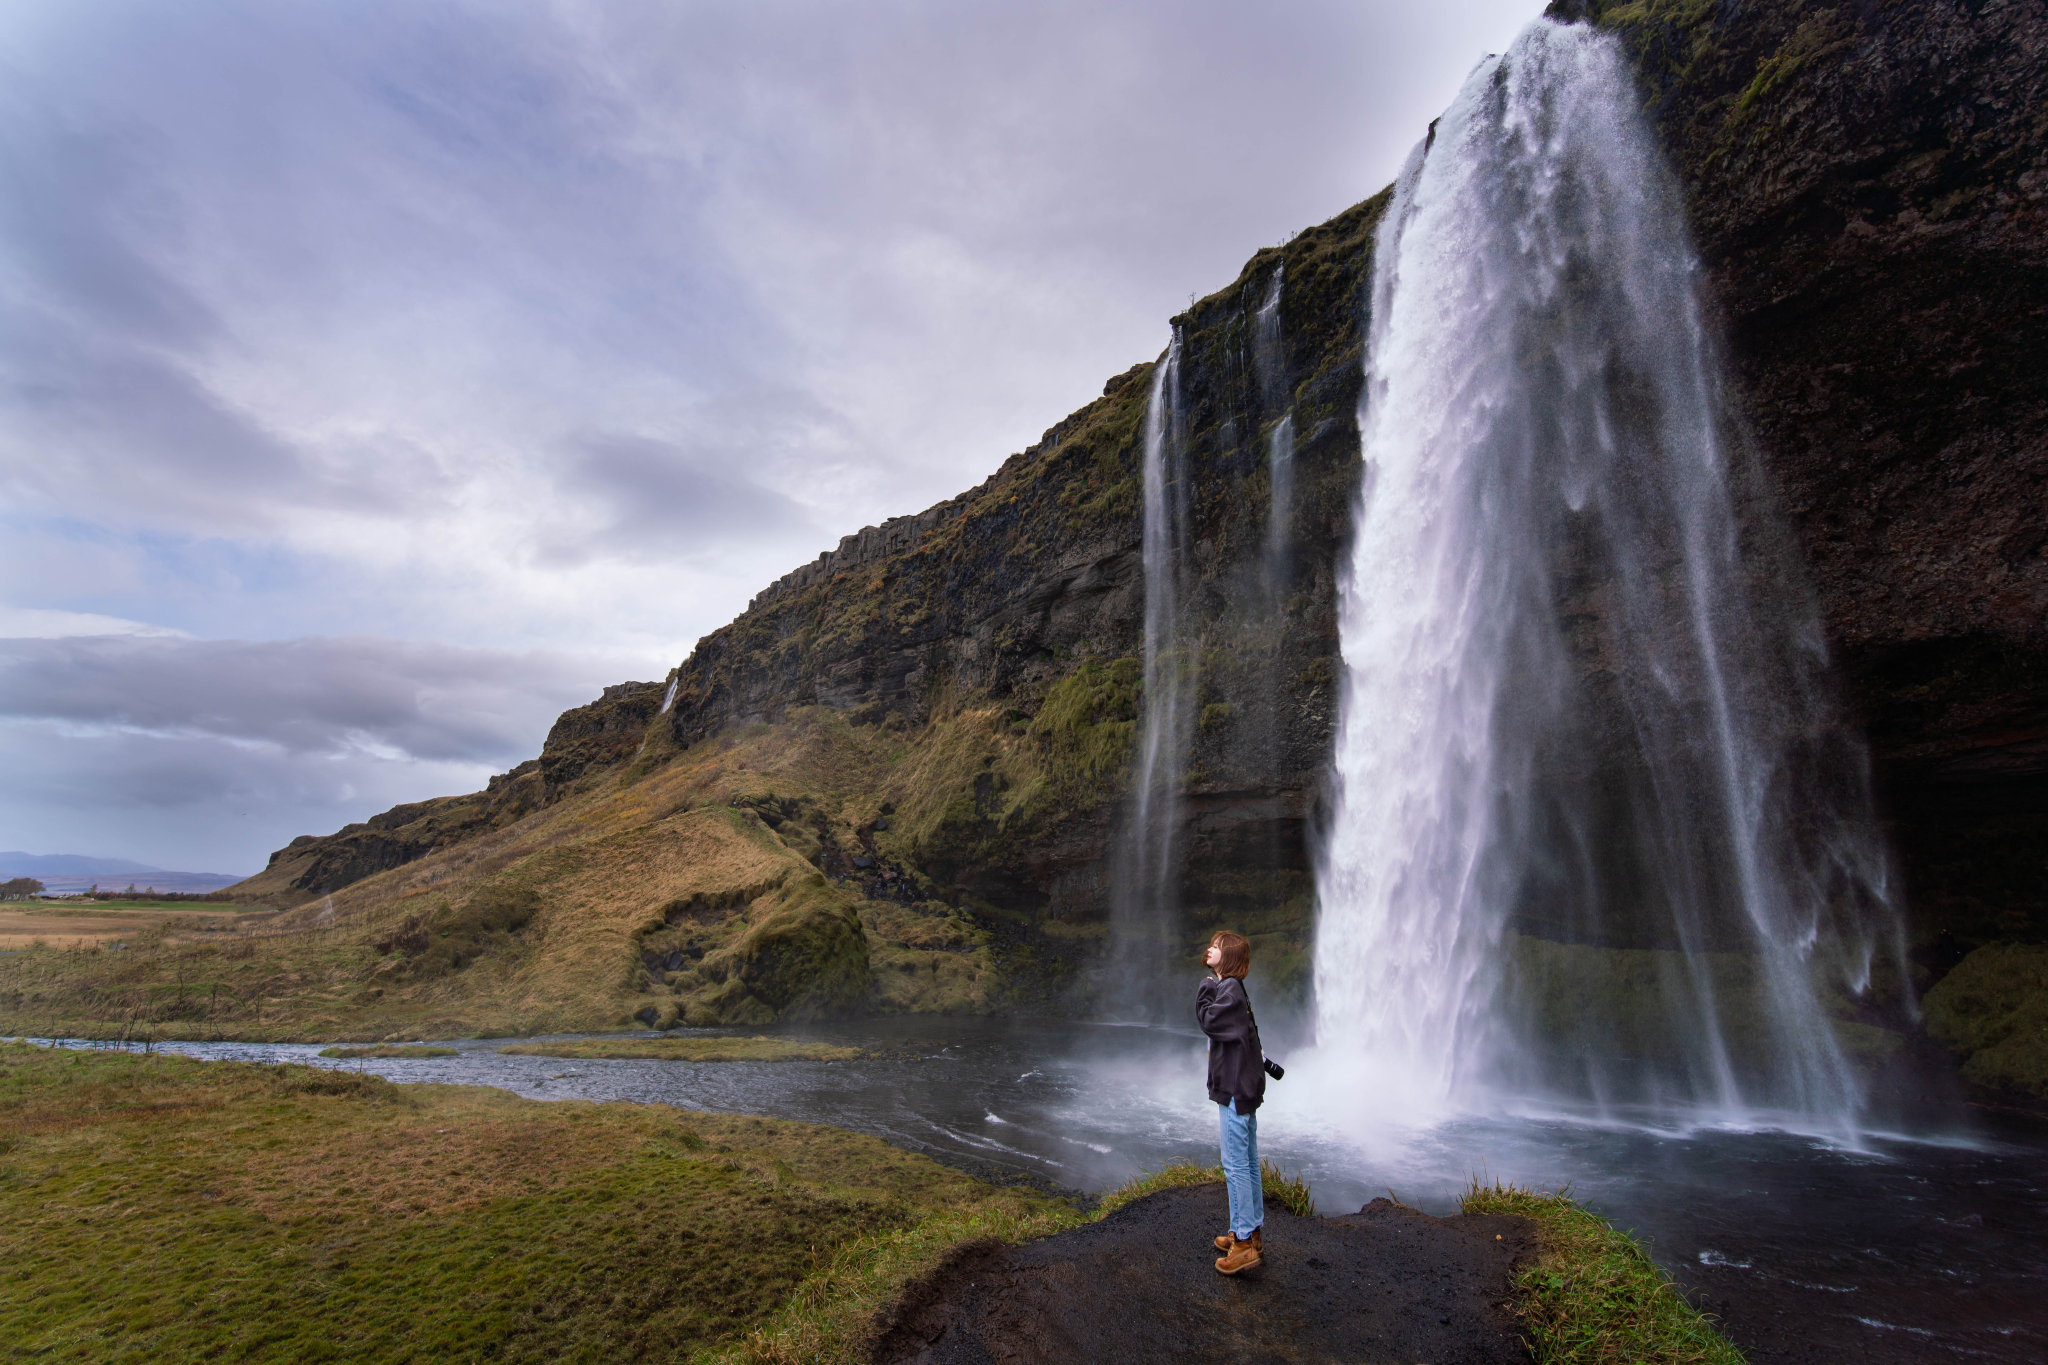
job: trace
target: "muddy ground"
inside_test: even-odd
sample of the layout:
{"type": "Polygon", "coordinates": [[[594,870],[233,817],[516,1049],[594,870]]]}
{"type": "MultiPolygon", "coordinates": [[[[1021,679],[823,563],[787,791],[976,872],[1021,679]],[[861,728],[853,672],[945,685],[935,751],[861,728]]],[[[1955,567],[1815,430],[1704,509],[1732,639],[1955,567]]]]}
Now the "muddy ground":
{"type": "Polygon", "coordinates": [[[1215,1185],[1165,1191],[1131,1204],[1096,1223],[1024,1246],[970,1245],[909,1291],[890,1316],[873,1358],[884,1365],[989,1365],[1057,1361],[1065,1365],[1191,1365],[1283,1361],[1306,1365],[1373,1360],[1483,1365],[1531,1360],[1512,1314],[1511,1274],[1518,1263],[1536,1254],[1535,1226],[1509,1216],[1435,1218],[1382,1199],[1342,1217],[1295,1217],[1268,1202],[1264,1267],[1231,1278],[1215,1272],[1212,1240],[1226,1221],[1223,1187],[1215,1185]]]}

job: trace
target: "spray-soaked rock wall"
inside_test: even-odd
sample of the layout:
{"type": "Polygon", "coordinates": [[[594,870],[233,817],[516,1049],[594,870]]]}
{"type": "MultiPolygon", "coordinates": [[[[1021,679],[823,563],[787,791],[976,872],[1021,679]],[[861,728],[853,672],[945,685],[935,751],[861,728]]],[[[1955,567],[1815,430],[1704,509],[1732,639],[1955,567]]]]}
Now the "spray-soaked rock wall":
{"type": "Polygon", "coordinates": [[[1903,872],[1921,966],[1934,976],[1986,941],[2048,938],[2048,8],[2037,0],[1701,5],[1654,1],[1574,7],[1615,28],[1634,57],[1648,107],[1684,180],[1710,292],[1724,320],[1745,412],[1799,541],[1853,711],[1867,731],[1903,872]]]}

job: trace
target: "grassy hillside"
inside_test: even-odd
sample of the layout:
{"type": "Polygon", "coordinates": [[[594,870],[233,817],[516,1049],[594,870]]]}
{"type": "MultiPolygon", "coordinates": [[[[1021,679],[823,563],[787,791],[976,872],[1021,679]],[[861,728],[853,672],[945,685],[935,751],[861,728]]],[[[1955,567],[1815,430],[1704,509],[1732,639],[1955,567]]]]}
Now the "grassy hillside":
{"type": "Polygon", "coordinates": [[[669,1025],[750,1024],[869,1011],[979,1011],[1060,985],[1063,963],[1021,945],[1014,919],[919,874],[934,852],[1069,818],[1106,798],[1129,741],[1128,703],[1084,669],[1033,726],[1011,725],[996,708],[954,709],[914,734],[815,708],[678,752],[661,752],[658,732],[635,763],[589,776],[581,789],[522,819],[275,914],[172,914],[126,934],[124,951],[41,946],[0,958],[0,1032],[43,1035],[146,1035],[358,1041],[669,1025]]]}

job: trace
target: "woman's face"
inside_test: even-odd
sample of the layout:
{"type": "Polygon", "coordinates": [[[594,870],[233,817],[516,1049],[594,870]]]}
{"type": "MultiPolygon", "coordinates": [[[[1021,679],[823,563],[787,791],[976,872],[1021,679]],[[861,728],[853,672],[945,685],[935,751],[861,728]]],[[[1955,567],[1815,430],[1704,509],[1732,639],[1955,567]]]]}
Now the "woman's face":
{"type": "Polygon", "coordinates": [[[1207,949],[1204,960],[1209,967],[1214,968],[1218,966],[1222,959],[1222,951],[1219,945],[1212,942],[1207,949]]]}

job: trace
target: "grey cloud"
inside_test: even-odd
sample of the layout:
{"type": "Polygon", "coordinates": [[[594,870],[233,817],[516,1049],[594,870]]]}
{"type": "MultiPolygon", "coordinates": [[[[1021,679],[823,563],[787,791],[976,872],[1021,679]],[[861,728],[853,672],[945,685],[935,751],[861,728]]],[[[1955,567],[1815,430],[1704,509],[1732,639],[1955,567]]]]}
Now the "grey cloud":
{"type": "Polygon", "coordinates": [[[180,235],[183,205],[177,191],[152,170],[146,131],[84,130],[59,126],[45,113],[31,108],[19,87],[0,109],[0,180],[9,191],[0,197],[0,239],[19,271],[19,283],[54,309],[86,316],[130,336],[157,344],[190,345],[217,335],[221,324],[210,307],[148,256],[146,248],[180,235]]]}
{"type": "Polygon", "coordinates": [[[253,642],[127,637],[90,637],[47,640],[0,640],[0,718],[57,723],[90,733],[121,729],[173,740],[200,738],[267,747],[306,758],[364,753],[390,759],[503,764],[533,754],[558,711],[594,695],[601,669],[586,660],[365,638],[253,642]]]}
{"type": "Polygon", "coordinates": [[[55,324],[35,329],[20,314],[0,328],[0,383],[15,399],[13,431],[0,438],[0,452],[11,446],[0,475],[17,495],[31,491],[62,499],[85,487],[98,488],[99,509],[118,502],[147,508],[154,520],[182,508],[193,522],[211,521],[218,529],[246,530],[273,522],[266,504],[284,501],[321,504],[375,502],[374,486],[334,488],[309,475],[298,452],[222,402],[182,369],[152,352],[55,324]]]}
{"type": "Polygon", "coordinates": [[[272,745],[241,742],[204,734],[165,735],[113,729],[85,737],[52,722],[0,722],[0,758],[11,778],[0,790],[0,823],[11,841],[31,850],[132,858],[168,869],[254,872],[270,853],[303,833],[325,833],[401,802],[477,790],[497,764],[395,761],[356,751],[313,758],[272,745]]]}
{"type": "Polygon", "coordinates": [[[579,452],[562,480],[564,491],[592,503],[604,520],[598,532],[542,542],[552,562],[574,563],[600,554],[643,561],[701,559],[735,543],[803,542],[818,535],[815,524],[801,504],[746,477],[750,462],[736,450],[721,457],[687,451],[665,442],[637,436],[611,434],[587,437],[576,443],[579,452]]]}

